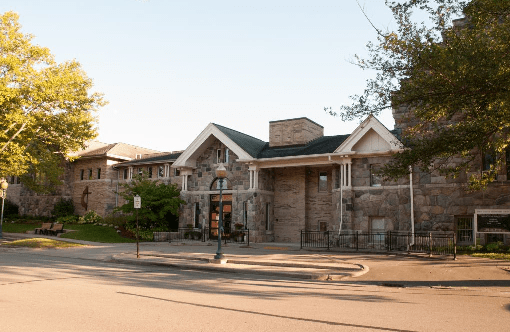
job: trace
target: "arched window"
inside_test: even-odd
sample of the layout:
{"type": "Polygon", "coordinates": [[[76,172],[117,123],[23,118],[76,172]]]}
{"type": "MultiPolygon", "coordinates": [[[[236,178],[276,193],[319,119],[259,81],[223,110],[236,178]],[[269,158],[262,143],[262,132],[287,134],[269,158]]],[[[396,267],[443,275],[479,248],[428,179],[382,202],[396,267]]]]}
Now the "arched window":
{"type": "MultiPolygon", "coordinates": [[[[220,188],[220,183],[219,178],[215,178],[212,183],[210,187],[211,192],[212,191],[219,190],[220,188]]],[[[226,190],[231,189],[231,186],[230,181],[226,178],[224,178],[223,181],[222,186],[224,187],[221,189],[226,190]]]]}

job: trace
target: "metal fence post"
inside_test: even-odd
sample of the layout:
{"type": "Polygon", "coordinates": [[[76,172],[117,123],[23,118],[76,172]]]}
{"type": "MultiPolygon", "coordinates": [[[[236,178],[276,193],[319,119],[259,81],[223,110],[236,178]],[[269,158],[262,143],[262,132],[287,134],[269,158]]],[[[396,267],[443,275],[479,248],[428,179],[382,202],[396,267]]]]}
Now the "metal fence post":
{"type": "Polygon", "coordinates": [[[457,250],[456,245],[456,234],[454,231],[453,236],[454,254],[454,258],[452,259],[456,260],[457,251],[456,248],[457,250]]]}
{"type": "Polygon", "coordinates": [[[357,252],[359,248],[358,247],[358,239],[359,241],[358,236],[359,233],[356,231],[356,238],[355,236],[356,242],[356,250],[357,252]]]}
{"type": "Polygon", "coordinates": [[[389,232],[389,240],[388,251],[391,251],[392,245],[392,235],[391,231],[387,231],[389,232]]]}
{"type": "Polygon", "coordinates": [[[327,231],[327,250],[330,250],[329,237],[329,231],[327,231]]]}
{"type": "Polygon", "coordinates": [[[429,257],[432,257],[432,234],[433,233],[429,232],[429,257]]]}
{"type": "Polygon", "coordinates": [[[303,230],[301,230],[300,233],[300,249],[304,248],[303,247],[303,230]]]}

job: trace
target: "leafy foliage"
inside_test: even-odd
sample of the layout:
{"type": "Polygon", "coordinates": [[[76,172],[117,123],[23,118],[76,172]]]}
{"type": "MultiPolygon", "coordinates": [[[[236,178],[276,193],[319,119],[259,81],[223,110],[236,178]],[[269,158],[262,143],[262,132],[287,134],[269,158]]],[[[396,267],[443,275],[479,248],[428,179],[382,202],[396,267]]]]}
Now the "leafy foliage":
{"type": "Polygon", "coordinates": [[[4,206],[4,216],[10,216],[19,215],[19,206],[9,200],[5,199],[4,206]]]}
{"type": "Polygon", "coordinates": [[[74,214],[74,206],[73,201],[74,200],[70,199],[61,198],[54,206],[54,208],[52,212],[52,216],[56,218],[62,217],[71,216],[74,214]]]}
{"type": "Polygon", "coordinates": [[[94,211],[93,210],[89,210],[85,215],[78,218],[78,223],[81,224],[86,224],[99,223],[103,221],[103,218],[94,211]]]}
{"type": "Polygon", "coordinates": [[[116,211],[121,212],[127,215],[127,220],[132,227],[136,220],[136,212],[134,208],[134,196],[138,194],[141,198],[141,207],[138,212],[139,224],[140,228],[147,230],[155,228],[167,226],[167,215],[170,214],[177,216],[179,212],[179,208],[181,204],[186,203],[178,197],[180,193],[175,184],[166,185],[149,179],[147,173],[140,175],[134,175],[132,181],[122,184],[124,190],[117,193],[126,200],[125,204],[116,208],[116,211]]]}
{"type": "Polygon", "coordinates": [[[51,192],[56,184],[60,184],[59,177],[62,172],[61,166],[63,159],[72,159],[71,152],[84,148],[84,144],[97,136],[94,112],[105,103],[99,93],[89,93],[93,83],[82,70],[79,63],[73,60],[57,64],[48,49],[31,43],[32,36],[22,33],[17,14],[8,11],[0,17],[0,176],[10,175],[19,176],[24,184],[34,190],[41,192],[51,192]]]}
{"type": "MultiPolygon", "coordinates": [[[[394,31],[378,31],[378,44],[368,43],[369,59],[357,58],[360,68],[377,70],[376,77],[368,81],[363,95],[352,96],[353,103],[341,107],[340,113],[329,111],[345,120],[363,117],[391,108],[407,107],[410,125],[403,134],[405,143],[409,148],[395,156],[392,163],[384,168],[384,173],[387,177],[396,178],[407,175],[411,166],[419,166],[422,171],[439,170],[441,174],[454,177],[466,171],[471,171],[475,161],[486,151],[502,156],[510,142],[508,134],[510,127],[510,1],[504,0],[408,0],[401,3],[387,0],[386,4],[391,9],[398,28],[394,31]],[[413,11],[427,12],[431,21],[427,24],[413,21],[413,11]],[[466,20],[457,20],[456,25],[452,27],[452,18],[465,15],[466,20]]],[[[503,158],[498,158],[491,172],[476,173],[470,177],[470,187],[474,190],[485,188],[494,178],[503,158]]]]}

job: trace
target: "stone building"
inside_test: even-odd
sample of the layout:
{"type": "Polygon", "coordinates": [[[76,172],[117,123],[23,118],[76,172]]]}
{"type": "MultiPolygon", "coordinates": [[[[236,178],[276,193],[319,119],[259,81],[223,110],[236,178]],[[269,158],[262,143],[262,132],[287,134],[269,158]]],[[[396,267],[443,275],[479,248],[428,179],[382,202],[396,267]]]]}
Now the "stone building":
{"type": "MultiPolygon", "coordinates": [[[[486,191],[471,193],[466,190],[469,173],[454,179],[446,178],[435,172],[425,173],[416,168],[410,176],[394,182],[386,182],[378,176],[378,170],[403,148],[397,135],[408,127],[407,108],[396,108],[394,112],[396,130],[390,131],[373,116],[369,116],[351,134],[324,136],[323,126],[305,118],[269,122],[269,143],[214,123],[209,124],[184,151],[164,153],[120,143],[112,144],[92,142],[87,149],[77,154],[81,157],[72,163],[65,164],[64,184],[51,195],[35,195],[15,182],[9,188],[9,198],[20,205],[21,214],[49,214],[59,197],[73,198],[78,215],[92,209],[105,217],[122,203],[115,193],[121,184],[132,179],[133,174],[145,171],[154,180],[176,184],[181,190],[181,197],[186,203],[180,208],[179,227],[217,229],[219,206],[219,183],[214,173],[220,164],[224,165],[228,174],[223,186],[225,232],[229,232],[237,226],[249,229],[251,242],[299,242],[301,230],[332,231],[336,233],[401,231],[430,232],[456,232],[459,244],[472,244],[478,236],[479,242],[510,241],[510,166],[501,169],[496,182],[492,183],[486,191]]],[[[486,159],[481,156],[470,172],[484,172],[487,168],[486,159]]],[[[510,154],[506,153],[507,165],[510,164],[510,154]]]]}
{"type": "Polygon", "coordinates": [[[53,193],[45,194],[35,193],[24,186],[14,177],[9,178],[11,183],[8,190],[8,199],[19,206],[19,212],[23,215],[43,215],[50,216],[55,204],[62,198],[73,200],[76,214],[83,215],[87,211],[92,210],[103,216],[107,215],[112,212],[117,203],[117,197],[116,193],[119,175],[114,166],[119,163],[150,156],[161,153],[154,150],[121,143],[108,144],[96,141],[90,141],[85,149],[75,153],[79,158],[72,162],[63,162],[64,173],[62,177],[63,184],[55,189],[53,193]]]}
{"type": "MultiPolygon", "coordinates": [[[[467,193],[467,174],[455,179],[448,179],[434,172],[426,174],[415,168],[410,176],[394,182],[386,182],[378,176],[378,170],[402,147],[397,135],[407,126],[400,109],[394,111],[397,129],[390,131],[371,115],[349,135],[323,136],[323,127],[306,118],[301,118],[269,122],[269,143],[219,125],[210,124],[174,162],[172,168],[179,170],[181,178],[182,198],[187,202],[181,209],[180,226],[217,228],[219,184],[213,171],[222,163],[229,173],[224,188],[224,220],[227,233],[237,224],[249,228],[251,239],[257,242],[299,242],[301,230],[356,232],[414,231],[419,232],[457,232],[459,244],[473,244],[475,236],[476,212],[510,214],[510,167],[502,170],[497,182],[490,185],[486,192],[467,193]]],[[[509,242],[510,237],[493,228],[485,231],[498,231],[498,234],[479,233],[479,242],[502,241],[509,242]]],[[[484,171],[482,160],[472,172],[484,171]]]]}

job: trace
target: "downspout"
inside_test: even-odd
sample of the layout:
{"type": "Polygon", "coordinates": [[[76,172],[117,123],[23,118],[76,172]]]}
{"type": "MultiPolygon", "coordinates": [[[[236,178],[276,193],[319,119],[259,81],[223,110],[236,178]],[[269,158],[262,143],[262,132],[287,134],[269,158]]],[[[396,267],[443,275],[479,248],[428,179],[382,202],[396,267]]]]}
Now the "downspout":
{"type": "Polygon", "coordinates": [[[340,166],[340,223],[338,233],[338,235],[340,235],[342,227],[343,219],[343,178],[344,174],[342,174],[343,166],[340,166]]]}
{"type": "Polygon", "coordinates": [[[412,166],[409,167],[410,173],[410,201],[411,207],[410,205],[411,215],[411,241],[409,245],[409,246],[413,246],[414,245],[415,237],[415,233],[414,214],[414,205],[413,186],[413,179],[412,166]]]}

